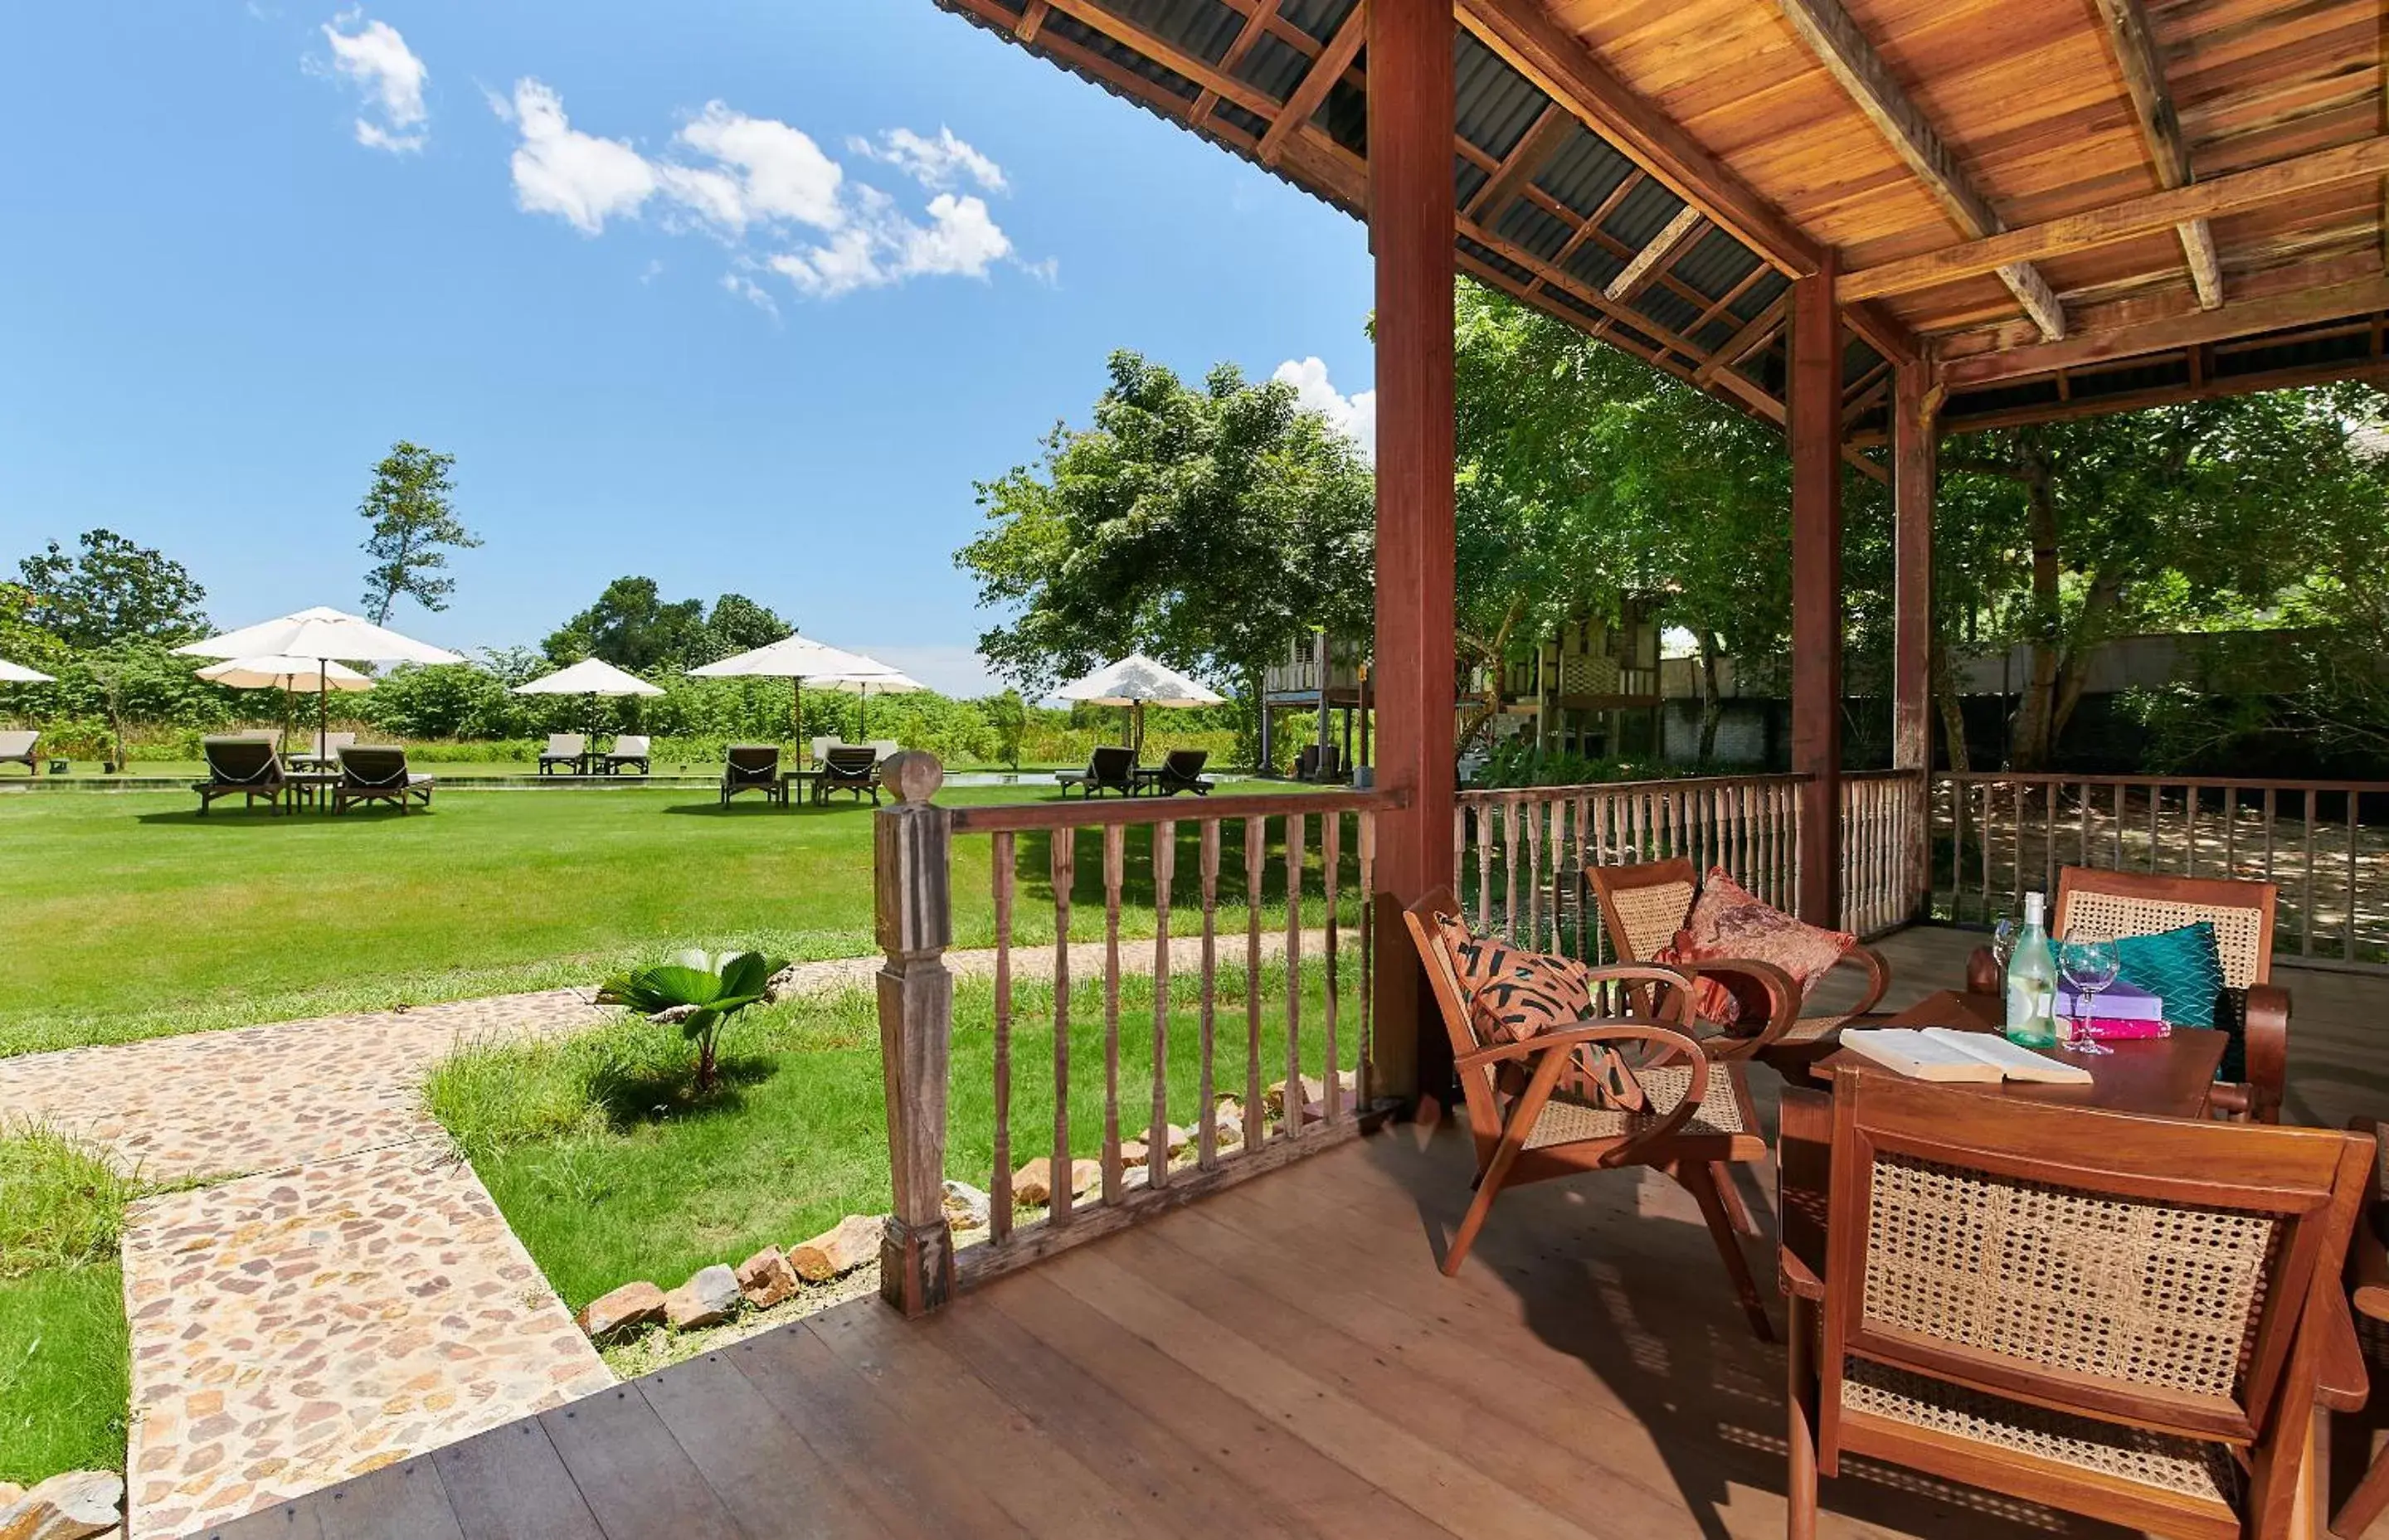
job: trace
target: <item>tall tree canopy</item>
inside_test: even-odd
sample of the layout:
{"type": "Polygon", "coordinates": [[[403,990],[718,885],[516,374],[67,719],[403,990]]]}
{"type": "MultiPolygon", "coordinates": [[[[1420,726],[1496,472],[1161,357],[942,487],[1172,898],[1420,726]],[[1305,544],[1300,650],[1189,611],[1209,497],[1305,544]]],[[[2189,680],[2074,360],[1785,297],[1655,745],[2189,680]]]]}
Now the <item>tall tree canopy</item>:
{"type": "Polygon", "coordinates": [[[735,592],[720,595],[709,613],[701,599],[664,602],[655,579],[627,575],[611,581],[593,605],[576,615],[544,640],[542,649],[551,662],[562,666],[592,655],[633,672],[673,670],[696,666],[783,639],[794,629],[766,606],[735,592]]]}
{"type": "Polygon", "coordinates": [[[978,579],[981,604],[1010,616],[981,636],[979,650],[991,665],[1031,695],[1131,650],[1257,695],[1260,671],[1319,625],[1344,635],[1368,633],[1373,580],[1373,481],[1357,446],[1322,415],[1299,409],[1291,385],[1248,381],[1233,364],[1216,367],[1198,388],[1132,351],[1109,358],[1109,382],[1085,428],[1058,425],[1044,441],[1041,458],[978,487],[990,528],[957,553],[957,563],[978,579]]]}
{"type": "Polygon", "coordinates": [[[25,596],[16,605],[24,624],[45,632],[71,649],[93,649],[128,643],[181,643],[205,630],[204,591],[182,564],[103,528],[81,534],[76,551],[70,553],[56,541],[19,563],[25,596]]]}
{"type": "Polygon", "coordinates": [[[455,584],[446,573],[449,551],[476,548],[482,543],[454,513],[451,474],[455,459],[401,439],[375,467],[374,480],[358,510],[371,528],[362,547],[374,563],[366,574],[364,603],[376,624],[386,623],[399,597],[412,597],[430,612],[443,610],[455,584]]]}

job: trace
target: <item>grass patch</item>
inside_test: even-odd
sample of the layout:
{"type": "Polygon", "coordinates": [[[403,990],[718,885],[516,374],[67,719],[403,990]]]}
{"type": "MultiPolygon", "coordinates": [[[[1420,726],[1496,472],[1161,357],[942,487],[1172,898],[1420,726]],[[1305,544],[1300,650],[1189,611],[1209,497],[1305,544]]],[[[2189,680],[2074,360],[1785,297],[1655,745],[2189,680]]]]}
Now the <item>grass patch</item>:
{"type": "MultiPolygon", "coordinates": [[[[426,1090],[431,1110],[455,1137],[551,1283],[573,1308],[626,1281],[645,1278],[670,1289],[700,1266],[807,1239],[850,1213],[883,1213],[889,1203],[883,1087],[874,1000],[861,993],[755,1010],[724,1035],[722,1090],[701,1103],[685,1091],[694,1059],[674,1029],[625,1020],[566,1040],[471,1047],[434,1071],[426,1090]]],[[[993,1135],[993,991],[983,981],[957,985],[948,1173],[984,1188],[990,1178],[993,1135]]],[[[1053,990],[1018,986],[1012,1034],[1014,1165],[1051,1150],[1054,1069],[1053,990]]],[[[1094,1155],[1103,1145],[1105,1007],[1099,982],[1073,986],[1067,1042],[1074,1154],[1094,1155]]],[[[1146,1127],[1152,1098],[1153,983],[1131,976],[1120,987],[1120,1117],[1124,1139],[1146,1127]]],[[[1200,1012],[1194,979],[1172,979],[1166,1074],[1169,1119],[1188,1127],[1199,1117],[1200,1012]]],[[[1246,1079],[1242,988],[1220,1002],[1213,1061],[1218,1094],[1240,1094],[1246,1079]]],[[[1260,1066],[1264,1086],[1284,1076],[1285,970],[1264,968],[1260,1066]]],[[[1324,1061],[1322,967],[1303,969],[1303,1072],[1318,1076],[1324,1061]]],[[[1338,1060],[1348,1069],[1356,1060],[1358,981],[1347,973],[1338,1060]]]]}
{"type": "Polygon", "coordinates": [[[31,1128],[0,1138],[0,1478],[27,1485],[67,1469],[123,1469],[129,1400],[129,1341],[117,1248],[126,1206],[141,1190],[95,1152],[45,1128],[31,1128]]]}
{"type": "MultiPolygon", "coordinates": [[[[752,948],[799,961],[872,952],[872,810],[848,804],[782,811],[750,798],[726,809],[703,791],[530,791],[442,795],[430,815],[402,818],[385,809],[277,816],[224,803],[201,819],[187,794],[0,796],[0,844],[11,852],[10,944],[0,956],[0,1055],[587,982],[683,947],[752,948]]],[[[965,835],[953,846],[956,946],[992,944],[990,841],[965,835]]],[[[1020,835],[1017,939],[1025,946],[1053,937],[1046,836],[1020,835]]],[[[1128,935],[1151,934],[1151,853],[1142,833],[1131,835],[1123,925],[1128,935]]],[[[1074,937],[1100,935],[1096,840],[1081,840],[1074,937]]],[[[940,799],[953,804],[1011,802],[1059,795],[997,786],[956,789],[940,799]]],[[[1224,829],[1224,886],[1241,897],[1241,823],[1224,829]]],[[[1180,823],[1181,896],[1194,862],[1195,825],[1180,823]]],[[[1273,852],[1265,904],[1283,889],[1273,852]]],[[[1346,893],[1358,886],[1348,839],[1346,893]]],[[[1309,855],[1316,892],[1317,832],[1309,855]]]]}

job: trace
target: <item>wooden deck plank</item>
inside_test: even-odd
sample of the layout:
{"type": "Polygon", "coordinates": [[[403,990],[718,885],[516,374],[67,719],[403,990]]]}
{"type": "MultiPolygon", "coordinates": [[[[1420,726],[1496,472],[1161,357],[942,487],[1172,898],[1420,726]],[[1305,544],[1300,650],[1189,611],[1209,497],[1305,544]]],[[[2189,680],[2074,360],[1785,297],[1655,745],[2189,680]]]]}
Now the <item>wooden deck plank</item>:
{"type": "Polygon", "coordinates": [[[331,1505],[320,1511],[323,1540],[462,1540],[462,1532],[431,1459],[426,1457],[401,1461],[353,1479],[333,1489],[331,1505]]]}
{"type": "Polygon", "coordinates": [[[884,1536],[888,1532],[862,1508],[834,1470],[720,1353],[711,1353],[638,1381],[639,1389],[743,1532],[752,1536],[884,1536]]]}
{"type": "Polygon", "coordinates": [[[582,1498],[609,1540],[643,1540],[671,1536],[695,1540],[738,1540],[740,1530],[692,1461],[634,1385],[623,1385],[541,1414],[539,1419],[582,1498]]]}
{"type": "Polygon", "coordinates": [[[604,1540],[604,1535],[540,1422],[526,1419],[435,1451],[430,1457],[466,1540],[604,1540]]]}

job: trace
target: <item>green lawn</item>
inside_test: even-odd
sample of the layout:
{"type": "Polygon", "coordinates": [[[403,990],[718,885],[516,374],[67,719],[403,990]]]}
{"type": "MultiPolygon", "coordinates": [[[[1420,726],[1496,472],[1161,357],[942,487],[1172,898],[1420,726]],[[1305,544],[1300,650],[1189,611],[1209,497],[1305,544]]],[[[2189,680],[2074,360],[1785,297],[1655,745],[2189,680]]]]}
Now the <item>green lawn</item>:
{"type": "MultiPolygon", "coordinates": [[[[574,1308],[624,1282],[645,1278],[669,1289],[710,1262],[738,1262],[766,1244],[793,1245],[852,1213],[883,1213],[890,1203],[882,1075],[874,999],[862,993],[757,1011],[724,1035],[725,1087],[704,1104],[688,1097],[689,1060],[674,1030],[630,1021],[565,1042],[470,1050],[433,1074],[428,1098],[554,1286],[574,1308]]],[[[985,982],[965,981],[957,987],[947,1174],[985,1189],[990,1182],[993,1127],[993,992],[985,982]]],[[[1054,1099],[1052,989],[1020,988],[1013,1032],[1013,1165],[1051,1152],[1054,1099]]],[[[1086,980],[1073,987],[1070,1043],[1073,1153],[1096,1155],[1103,1136],[1105,1024],[1099,984],[1086,980]]],[[[1149,978],[1122,980],[1121,1124],[1125,1139],[1150,1123],[1153,996],[1149,978]]],[[[1195,980],[1173,978],[1168,1063],[1169,1119],[1190,1128],[1199,1116],[1200,1036],[1195,980]]],[[[1243,973],[1222,979],[1214,1052],[1215,1094],[1241,1096],[1246,1081],[1243,973]]],[[[1261,1083],[1284,1078],[1284,970],[1264,969],[1261,1083]]],[[[1323,1063],[1323,966],[1304,968],[1303,1070],[1317,1077],[1323,1063]]],[[[1336,1057],[1348,1071],[1357,1062],[1358,980],[1347,958],[1336,1057]]]]}
{"type": "MultiPolygon", "coordinates": [[[[683,946],[754,946],[798,960],[872,951],[871,812],[867,805],[780,810],[750,796],[724,810],[707,791],[552,792],[533,789],[442,795],[430,814],[402,818],[385,808],[280,816],[224,803],[201,819],[187,794],[0,795],[0,840],[9,881],[0,931],[0,1055],[595,980],[606,970],[683,946]]],[[[956,840],[953,887],[958,946],[992,943],[989,840],[966,835],[956,840]]],[[[1020,836],[1017,938],[1051,940],[1053,915],[1044,835],[1020,836]]],[[[1081,839],[1073,935],[1091,938],[1102,930],[1096,840],[1081,839]]],[[[1149,935],[1150,857],[1141,831],[1129,839],[1126,929],[1149,935]]],[[[1030,800],[1028,787],[950,790],[941,799],[954,804],[1030,800]]],[[[1192,902],[1194,827],[1181,823],[1179,901],[1192,902]]],[[[1223,891],[1241,892],[1240,826],[1226,831],[1223,891]]],[[[1355,885],[1348,839],[1346,892],[1355,885]]]]}
{"type": "Polygon", "coordinates": [[[129,1394],[129,1343],[117,1246],[124,1205],[138,1190],[92,1152],[46,1132],[0,1130],[0,1479],[28,1485],[64,1470],[123,1468],[129,1394]]]}

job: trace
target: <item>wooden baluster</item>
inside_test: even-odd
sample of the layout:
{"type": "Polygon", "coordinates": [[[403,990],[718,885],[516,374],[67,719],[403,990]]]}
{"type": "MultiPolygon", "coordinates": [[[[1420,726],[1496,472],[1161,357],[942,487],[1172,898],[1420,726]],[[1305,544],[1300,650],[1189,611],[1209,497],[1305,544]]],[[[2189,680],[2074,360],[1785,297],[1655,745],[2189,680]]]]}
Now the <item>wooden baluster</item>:
{"type": "Polygon", "coordinates": [[[1218,882],[1220,861],[1220,824],[1217,819],[1205,819],[1200,825],[1198,854],[1201,918],[1198,1086],[1199,1114],[1197,1165],[1203,1170],[1213,1169],[1218,1162],[1218,1128],[1214,1059],[1216,1050],[1216,919],[1218,882]]]}
{"type": "Polygon", "coordinates": [[[1324,917],[1323,1074],[1325,1121],[1331,1125],[1338,1121],[1340,1057],[1338,1041],[1339,934],[1338,904],[1342,813],[1332,812],[1322,815],[1322,846],[1324,917]]]}
{"type": "Polygon", "coordinates": [[[1356,1078],[1356,1110],[1365,1110],[1377,1096],[1373,1058],[1373,956],[1375,918],[1374,891],[1375,831],[1373,812],[1364,808],[1357,815],[1358,882],[1361,898],[1360,964],[1360,1024],[1358,1033],[1358,1069],[1356,1078]]]}
{"type": "Polygon", "coordinates": [[[1260,1066],[1261,1044],[1261,924],[1263,881],[1267,845],[1265,818],[1249,816],[1245,821],[1245,856],[1247,897],[1246,971],[1246,1035],[1244,1153],[1256,1150],[1263,1132],[1260,1066]]]}
{"type": "Polygon", "coordinates": [[[1463,895],[1466,868],[1466,833],[1469,808],[1464,795],[1455,797],[1452,813],[1452,868],[1455,903],[1463,916],[1466,911],[1463,895]]]}
{"type": "Polygon", "coordinates": [[[2053,896],[2056,885],[2057,859],[2055,854],[2056,830],[2058,811],[2057,782],[2053,778],[2045,783],[2044,831],[2044,894],[2053,896]]]}
{"type": "MultiPolygon", "coordinates": [[[[1305,861],[1307,815],[1290,812],[1285,818],[1284,860],[1286,915],[1284,959],[1286,984],[1285,1013],[1286,1067],[1283,1126],[1288,1136],[1298,1135],[1304,1123],[1303,1106],[1306,1099],[1300,1083],[1301,961],[1301,898],[1305,861]]],[[[1514,889],[1514,865],[1512,880],[1514,889]]]]}
{"type": "Polygon", "coordinates": [[[1168,1092],[1168,1031],[1169,1012],[1171,881],[1174,876],[1176,821],[1165,820],[1153,825],[1151,851],[1155,898],[1156,930],[1153,981],[1154,995],[1151,1114],[1146,1137],[1148,1185],[1156,1190],[1169,1185],[1170,1152],[1168,1092]]]}
{"type": "Polygon", "coordinates": [[[1050,839],[1050,872],[1055,916],[1055,952],[1054,971],[1054,1146],[1048,1176],[1052,1190],[1048,1224],[1058,1227],[1068,1223],[1072,1206],[1068,1112],[1070,1053],[1070,909],[1075,878],[1075,830],[1067,827],[1053,829],[1050,839]]]}
{"type": "Polygon", "coordinates": [[[2086,781],[2081,783],[2078,816],[2078,864],[2087,867],[2090,864],[2091,823],[2092,818],[2092,787],[2090,782],[2086,781]]]}
{"type": "Polygon", "coordinates": [[[2224,875],[2228,878],[2237,878],[2237,826],[2239,821],[2237,787],[2227,783],[2222,789],[2224,820],[2224,875]]]}
{"type": "Polygon", "coordinates": [[[952,939],[951,813],[931,801],[944,776],[935,757],[910,751],[890,758],[886,776],[899,801],[874,813],[875,937],[885,958],[876,983],[891,1182],[891,1211],[883,1227],[880,1254],[882,1298],[908,1317],[925,1316],[951,1299],[955,1279],[952,1228],[943,1207],[951,1064],[952,978],[942,958],[952,939]]]}
{"type": "Polygon", "coordinates": [[[1541,877],[1544,844],[1540,804],[1527,799],[1518,805],[1527,825],[1527,948],[1533,951],[1544,951],[1541,942],[1543,913],[1541,877]]]}
{"type": "Polygon", "coordinates": [[[2124,835],[2126,827],[2128,793],[2127,785],[2119,780],[2114,788],[2111,868],[2118,872],[2124,870],[2124,835]]]}
{"type": "Polygon", "coordinates": [[[2351,789],[2346,795],[2346,822],[2347,852],[2346,868],[2347,916],[2343,956],[2350,962],[2356,960],[2358,909],[2358,818],[2359,797],[2351,789]]]}
{"type": "Polygon", "coordinates": [[[2194,783],[2186,783],[2184,787],[2185,859],[2185,876],[2196,877],[2198,871],[2198,819],[2203,797],[2203,789],[2194,783]]]}
{"type": "Polygon", "coordinates": [[[1489,935],[1492,888],[1492,847],[1496,834],[1497,803],[1488,800],[1476,802],[1474,808],[1476,825],[1478,882],[1477,894],[1477,915],[1475,930],[1478,935],[1489,935]]]}
{"type": "Polygon", "coordinates": [[[2262,881],[2275,882],[2277,798],[2276,788],[2268,783],[2262,790],[2262,811],[2264,830],[2264,844],[2262,881]]]}
{"type": "Polygon", "coordinates": [[[1517,944],[1518,879],[1521,804],[1514,795],[1501,803],[1502,860],[1504,879],[1504,904],[1502,932],[1504,938],[1513,945],[1517,944]]]}
{"type": "Polygon", "coordinates": [[[2314,954],[2315,933],[2315,836],[2316,794],[2310,783],[2303,794],[2303,842],[2301,929],[2301,955],[2310,957],[2314,954]]]}
{"type": "Polygon", "coordinates": [[[1010,1235],[1013,1224],[1012,1149],[1010,1124],[1012,1083],[1011,1049],[1014,1001],[1011,965],[1012,923],[1016,886],[1016,834],[1000,830],[990,837],[994,914],[993,1135],[990,1242],[1001,1245],[1010,1235]]]}
{"type": "Polygon", "coordinates": [[[1101,1156],[1103,1202],[1116,1205],[1124,1194],[1119,1099],[1120,1037],[1119,911],[1124,877],[1124,825],[1109,824],[1103,828],[1103,875],[1105,909],[1105,1018],[1104,1050],[1105,1104],[1101,1156]]]}
{"type": "Polygon", "coordinates": [[[2160,834],[2159,830],[2162,795],[2162,784],[2152,782],[2150,785],[2149,840],[2150,844],[2148,871],[2153,875],[2159,869],[2160,834]]]}

